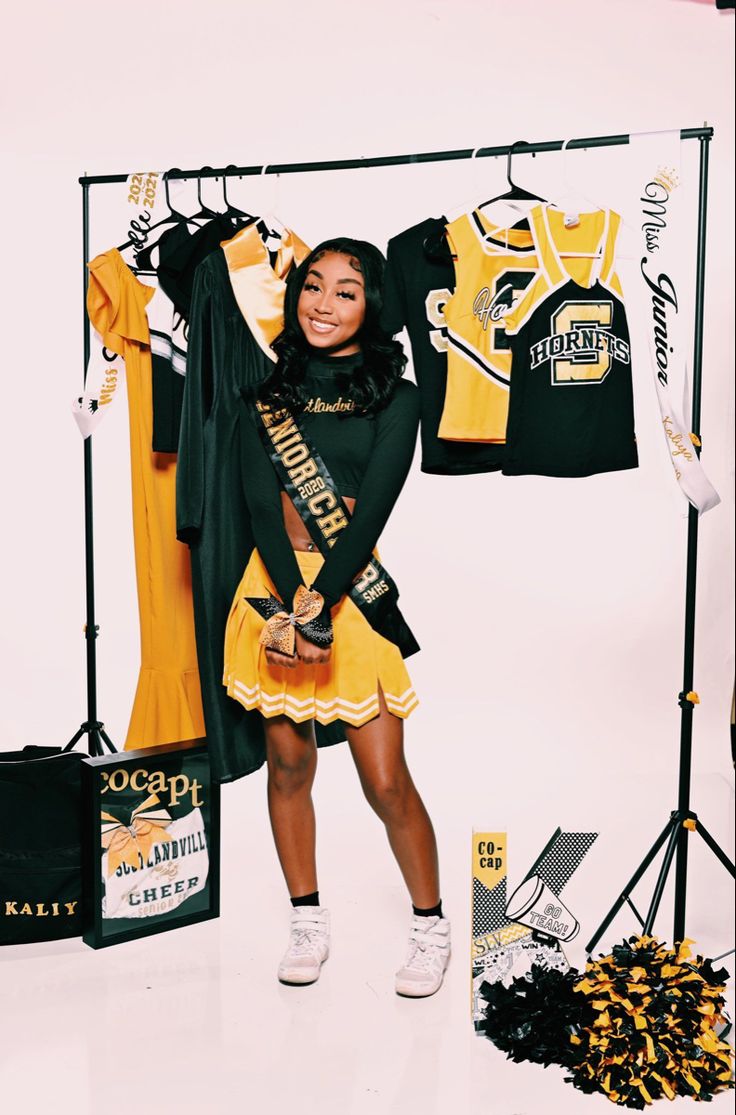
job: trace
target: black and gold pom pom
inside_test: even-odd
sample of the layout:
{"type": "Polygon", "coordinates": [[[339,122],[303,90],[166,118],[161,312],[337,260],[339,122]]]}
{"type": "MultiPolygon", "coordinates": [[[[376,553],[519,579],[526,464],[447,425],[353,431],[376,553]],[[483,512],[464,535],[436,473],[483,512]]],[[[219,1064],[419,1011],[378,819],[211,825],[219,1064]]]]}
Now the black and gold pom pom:
{"type": "Polygon", "coordinates": [[[718,1028],[728,1022],[724,1012],[725,969],[715,970],[711,961],[692,955],[689,940],[672,950],[654,938],[634,936],[613,948],[610,955],[589,962],[582,974],[574,969],[564,973],[536,966],[524,977],[515,980],[509,985],[483,983],[481,993],[488,1003],[483,1031],[511,1060],[563,1065],[569,1072],[565,1079],[586,1093],[604,1093],[614,1104],[641,1110],[658,1098],[690,1097],[708,1102],[716,1092],[733,1087],[733,1047],[719,1037],[718,1028]]]}
{"type": "Polygon", "coordinates": [[[673,950],[653,938],[632,936],[599,960],[589,962],[574,990],[586,996],[595,1013],[592,1023],[583,1026],[576,1043],[577,1061],[568,1080],[585,1092],[602,1092],[616,1104],[641,1110],[656,1099],[687,1096],[708,1101],[716,1092],[732,1086],[733,1047],[718,1037],[716,1027],[727,1021],[724,1011],[725,968],[715,972],[710,961],[692,955],[688,940],[673,950]]]}

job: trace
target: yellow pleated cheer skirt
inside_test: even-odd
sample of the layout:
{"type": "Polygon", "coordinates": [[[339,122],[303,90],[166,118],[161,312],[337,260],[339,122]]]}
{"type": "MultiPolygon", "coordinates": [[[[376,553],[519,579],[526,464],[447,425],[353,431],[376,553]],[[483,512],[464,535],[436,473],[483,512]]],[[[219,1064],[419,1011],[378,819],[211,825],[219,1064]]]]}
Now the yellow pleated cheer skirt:
{"type": "MultiPolygon", "coordinates": [[[[314,718],[323,725],[339,719],[353,726],[360,726],[379,714],[379,685],[389,711],[400,718],[406,718],[418,702],[398,646],[376,633],[353,601],[346,596],[332,612],[334,638],[329,663],[314,665],[299,664],[296,668],[273,667],[267,661],[265,649],[258,640],[265,621],[243,598],[278,595],[258,552],[254,549],[235,594],[226,629],[223,683],[229,695],[249,710],[257,709],[266,717],[285,715],[297,723],[314,718]]],[[[312,584],[324,560],[319,552],[294,551],[306,585],[312,584]]]]}

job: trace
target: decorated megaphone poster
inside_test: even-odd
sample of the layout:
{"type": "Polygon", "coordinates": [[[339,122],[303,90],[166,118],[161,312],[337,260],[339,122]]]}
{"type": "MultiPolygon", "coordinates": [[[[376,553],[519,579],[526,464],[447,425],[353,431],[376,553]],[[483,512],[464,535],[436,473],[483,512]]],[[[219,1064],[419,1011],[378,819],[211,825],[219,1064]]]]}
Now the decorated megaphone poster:
{"type": "Polygon", "coordinates": [[[560,943],[571,941],[580,930],[577,920],[560,899],[559,895],[571,878],[597,837],[596,833],[563,832],[559,827],[544,847],[521,882],[508,899],[508,833],[474,831],[472,841],[471,1012],[476,1030],[483,1025],[485,1002],[479,992],[483,982],[501,982],[508,987],[514,979],[529,973],[534,963],[564,971],[570,967],[560,943]]]}
{"type": "Polygon", "coordinates": [[[516,890],[507,904],[506,913],[509,918],[543,934],[565,942],[571,941],[579,932],[579,923],[558,897],[550,889],[539,875],[534,874],[525,880],[516,890]]]}

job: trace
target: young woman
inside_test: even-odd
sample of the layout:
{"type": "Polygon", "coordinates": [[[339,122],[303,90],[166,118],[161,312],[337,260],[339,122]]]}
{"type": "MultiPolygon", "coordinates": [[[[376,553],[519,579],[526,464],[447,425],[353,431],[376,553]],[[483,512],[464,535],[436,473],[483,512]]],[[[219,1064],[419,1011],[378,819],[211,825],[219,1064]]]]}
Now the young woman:
{"type": "Polygon", "coordinates": [[[431,822],[407,768],[403,748],[403,721],[417,703],[402,657],[418,648],[397,607],[395,585],[375,554],[376,543],[407,476],[414,450],[419,417],[418,390],[401,376],[406,359],[400,346],[378,327],[384,259],[369,243],[342,238],[319,244],[292,275],[286,293],[284,330],[273,346],[279,360],[254,399],[243,401],[241,448],[244,482],[256,545],[234,598],[227,628],[224,681],[231,696],[265,716],[269,811],[276,847],[292,902],[290,943],[277,972],[282,983],[314,983],[329,952],[329,914],[319,901],[315,853],[315,817],[311,794],[317,759],[312,721],[343,723],[365,796],[383,823],[413,903],[407,960],[396,976],[396,993],[419,998],[438,991],[450,956],[450,924],[442,915],[435,836],[431,822]]]}

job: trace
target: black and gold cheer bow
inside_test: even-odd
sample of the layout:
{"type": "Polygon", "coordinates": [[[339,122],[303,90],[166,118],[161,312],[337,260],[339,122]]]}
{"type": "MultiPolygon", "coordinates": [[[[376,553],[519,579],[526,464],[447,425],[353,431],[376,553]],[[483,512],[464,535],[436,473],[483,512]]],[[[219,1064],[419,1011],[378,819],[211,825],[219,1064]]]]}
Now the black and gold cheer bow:
{"type": "Polygon", "coordinates": [[[323,617],[324,600],[320,593],[300,585],[295,594],[291,613],[286,611],[282,602],[272,595],[264,598],[245,597],[245,600],[267,621],[258,639],[261,645],[291,657],[295,655],[295,634],[297,626],[309,641],[324,649],[330,646],[333,640],[332,626],[329,611],[323,617]]]}

